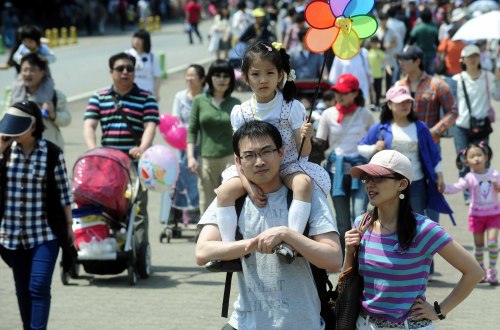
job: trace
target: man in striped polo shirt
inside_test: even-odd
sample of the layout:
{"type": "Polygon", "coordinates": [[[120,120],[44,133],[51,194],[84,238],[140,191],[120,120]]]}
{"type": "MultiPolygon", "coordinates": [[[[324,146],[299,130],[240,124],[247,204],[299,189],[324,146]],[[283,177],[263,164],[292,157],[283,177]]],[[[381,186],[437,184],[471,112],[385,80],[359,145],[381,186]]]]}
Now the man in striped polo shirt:
{"type": "MultiPolygon", "coordinates": [[[[110,88],[95,93],[89,100],[84,118],[84,140],[88,149],[93,149],[97,147],[96,138],[96,129],[100,122],[102,131],[101,146],[119,149],[128,154],[134,161],[136,166],[139,158],[146,149],[151,146],[154,138],[156,127],[159,123],[159,115],[157,102],[152,94],[139,88],[134,83],[135,57],[123,52],[110,57],[109,62],[110,73],[113,83],[110,88]]],[[[144,221],[137,225],[136,235],[140,247],[148,241],[147,193],[141,189],[138,197],[141,207],[139,214],[144,221]]]]}

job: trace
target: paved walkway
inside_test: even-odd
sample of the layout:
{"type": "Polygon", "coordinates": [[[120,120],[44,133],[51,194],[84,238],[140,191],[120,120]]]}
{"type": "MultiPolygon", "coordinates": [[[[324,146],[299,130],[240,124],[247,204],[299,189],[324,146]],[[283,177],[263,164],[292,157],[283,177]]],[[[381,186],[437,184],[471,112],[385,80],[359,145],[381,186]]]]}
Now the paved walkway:
{"type": "MultiPolygon", "coordinates": [[[[54,274],[52,292],[52,304],[49,329],[104,329],[108,330],[157,329],[220,329],[225,321],[219,316],[223,290],[224,274],[209,273],[195,265],[194,254],[194,231],[185,231],[182,239],[173,239],[170,244],[160,243],[158,238],[163,226],[159,223],[160,195],[151,193],[149,209],[151,218],[150,233],[153,255],[153,274],[151,278],[139,281],[136,286],[129,286],[126,273],[113,276],[92,276],[84,274],[79,280],[71,280],[71,285],[63,286],[59,278],[59,266],[54,274]]],[[[500,288],[482,284],[477,287],[466,301],[452,312],[445,320],[437,323],[437,329],[500,329],[500,288]]],[[[4,264],[0,262],[0,330],[21,329],[11,272],[4,264]]],[[[70,172],[76,158],[84,151],[81,130],[85,100],[71,103],[73,118],[72,126],[62,129],[66,140],[66,158],[70,172]]],[[[452,228],[450,220],[443,216],[440,221],[456,240],[472,251],[472,235],[467,231],[466,216],[468,211],[459,194],[447,197],[453,207],[458,225],[452,228]]],[[[436,262],[437,279],[429,285],[427,296],[429,301],[442,300],[453,288],[460,275],[438,256],[436,262]]],[[[454,165],[455,153],[451,138],[442,141],[445,180],[450,183],[456,179],[457,171],[454,165]]],[[[181,90],[184,86],[183,73],[172,74],[162,89],[163,103],[169,105],[161,112],[169,112],[175,91],[181,90]]],[[[497,144],[500,139],[500,124],[496,123],[492,141],[497,144]]],[[[496,147],[497,154],[493,159],[493,167],[500,170],[500,152],[496,147]]],[[[237,289],[234,282],[231,301],[236,297],[237,289]]],[[[159,136],[155,143],[164,143],[159,136]]],[[[241,95],[244,99],[249,95],[241,95]]],[[[337,276],[332,275],[335,282],[337,276]]]]}

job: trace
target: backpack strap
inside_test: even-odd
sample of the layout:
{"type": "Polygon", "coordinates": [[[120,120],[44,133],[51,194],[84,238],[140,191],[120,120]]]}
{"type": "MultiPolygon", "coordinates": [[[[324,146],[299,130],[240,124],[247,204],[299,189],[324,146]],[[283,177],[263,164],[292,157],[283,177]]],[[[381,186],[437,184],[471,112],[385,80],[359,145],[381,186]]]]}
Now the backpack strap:
{"type": "MultiPolygon", "coordinates": [[[[232,278],[233,272],[227,272],[226,275],[223,298],[221,316],[227,318],[228,316],[229,302],[231,287],[232,278]]],[[[247,194],[245,194],[239,198],[235,202],[235,206],[236,210],[237,218],[238,219],[240,215],[247,196],[247,194]]],[[[287,207],[289,210],[293,197],[293,191],[289,189],[287,191],[287,207]]],[[[235,235],[235,240],[242,240],[243,238],[242,234],[238,226],[235,235]]]]}

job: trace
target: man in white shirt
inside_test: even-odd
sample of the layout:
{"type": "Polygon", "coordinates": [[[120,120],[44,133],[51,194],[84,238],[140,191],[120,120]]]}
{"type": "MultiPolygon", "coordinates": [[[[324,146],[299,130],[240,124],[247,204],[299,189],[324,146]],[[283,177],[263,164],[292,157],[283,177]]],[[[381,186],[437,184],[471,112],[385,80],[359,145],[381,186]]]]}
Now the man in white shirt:
{"type": "Polygon", "coordinates": [[[250,198],[246,198],[238,220],[238,228],[244,239],[231,242],[221,241],[221,237],[215,216],[215,205],[213,202],[198,224],[202,227],[196,246],[196,263],[201,266],[212,260],[226,260],[241,259],[242,272],[238,272],[239,296],[234,305],[234,311],[224,329],[312,329],[319,330],[324,328],[324,322],[320,315],[321,306],[309,262],[328,271],[338,271],[342,263],[342,256],[337,229],[325,196],[320,192],[313,194],[308,237],[287,227],[288,215],[287,196],[288,192],[279,175],[280,162],[284,156],[281,135],[275,126],[263,121],[252,121],[246,123],[236,131],[233,137],[233,147],[236,165],[247,178],[258,186],[267,197],[267,205],[262,208],[255,206],[250,198]],[[282,243],[286,243],[303,256],[290,264],[283,261],[274,253],[275,248],[282,243]]]}

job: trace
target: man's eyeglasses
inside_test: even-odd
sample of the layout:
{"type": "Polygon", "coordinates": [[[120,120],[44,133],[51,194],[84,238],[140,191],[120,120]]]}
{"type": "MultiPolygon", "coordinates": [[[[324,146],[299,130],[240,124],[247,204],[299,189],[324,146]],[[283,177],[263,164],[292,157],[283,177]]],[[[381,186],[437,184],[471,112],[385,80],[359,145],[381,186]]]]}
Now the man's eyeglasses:
{"type": "Polygon", "coordinates": [[[394,176],[364,176],[360,178],[363,183],[369,183],[371,182],[377,184],[381,182],[382,182],[383,179],[393,179],[397,180],[398,178],[394,176]]]}
{"type": "Polygon", "coordinates": [[[271,149],[272,148],[269,148],[261,150],[258,152],[246,152],[241,156],[238,157],[244,162],[248,164],[252,164],[257,161],[257,157],[259,157],[263,160],[269,160],[273,156],[274,152],[278,150],[277,148],[271,149]]]}
{"type": "Polygon", "coordinates": [[[130,65],[125,66],[121,65],[123,66],[118,66],[114,68],[113,69],[113,70],[118,72],[121,73],[127,70],[127,72],[132,73],[135,71],[135,67],[130,65]]]}
{"type": "Polygon", "coordinates": [[[211,76],[218,79],[226,79],[230,78],[230,75],[226,73],[216,73],[211,76]]]}

